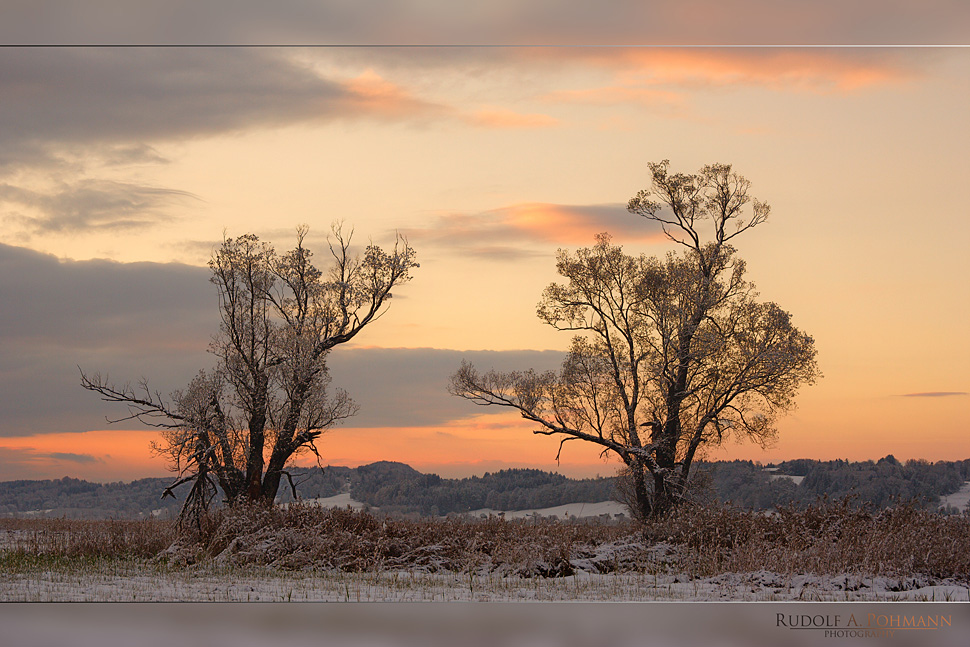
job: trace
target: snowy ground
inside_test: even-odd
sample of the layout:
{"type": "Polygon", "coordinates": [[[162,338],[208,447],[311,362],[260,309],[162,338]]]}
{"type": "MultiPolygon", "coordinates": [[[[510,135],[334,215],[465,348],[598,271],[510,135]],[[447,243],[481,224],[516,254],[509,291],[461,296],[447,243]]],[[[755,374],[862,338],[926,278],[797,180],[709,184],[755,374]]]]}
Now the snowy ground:
{"type": "MultiPolygon", "coordinates": [[[[404,602],[439,601],[794,601],[905,601],[970,602],[970,586],[951,580],[937,580],[921,575],[909,577],[876,577],[854,574],[824,575],[775,573],[766,571],[721,574],[713,577],[696,577],[688,573],[670,572],[662,557],[665,543],[650,547],[659,551],[655,572],[601,572],[594,563],[615,547],[604,543],[595,555],[571,560],[577,573],[567,577],[544,578],[492,573],[385,571],[378,573],[350,573],[326,570],[286,570],[252,566],[231,566],[212,559],[190,567],[165,566],[148,560],[56,561],[8,565],[0,571],[0,602],[17,601],[332,601],[404,602]]],[[[608,502],[504,513],[508,519],[536,514],[560,518],[613,516],[624,511],[619,504],[608,502]]],[[[364,507],[347,493],[315,501],[327,507],[364,507]]],[[[0,550],[13,548],[24,541],[23,531],[0,532],[0,550]]],[[[970,495],[970,483],[949,498],[949,504],[965,506],[970,495]]],[[[497,514],[491,510],[477,510],[473,514],[497,514]]]]}
{"type": "Polygon", "coordinates": [[[970,588],[950,580],[938,581],[922,576],[904,578],[851,575],[785,575],[769,572],[729,573],[703,578],[683,573],[598,573],[580,570],[573,576],[552,578],[444,572],[388,571],[377,573],[302,570],[288,571],[263,567],[231,567],[210,562],[191,567],[175,568],[138,560],[6,569],[0,575],[0,601],[339,601],[343,602],[498,601],[935,601],[970,601],[970,588]]]}
{"type": "Polygon", "coordinates": [[[768,476],[771,480],[784,479],[788,479],[792,481],[797,485],[801,484],[805,477],[803,476],[797,476],[781,474],[772,474],[768,476]]]}
{"type": "MultiPolygon", "coordinates": [[[[474,517],[493,515],[501,515],[508,519],[531,517],[537,515],[545,518],[554,517],[558,519],[602,517],[607,514],[611,520],[618,515],[628,515],[628,511],[625,506],[613,501],[592,503],[576,503],[548,508],[511,511],[502,511],[485,508],[466,513],[474,517]]],[[[350,507],[356,510],[363,509],[367,504],[352,499],[349,492],[330,497],[303,500],[307,503],[313,503],[328,508],[343,508],[350,507]]]]}
{"type": "Polygon", "coordinates": [[[468,512],[470,516],[491,515],[504,515],[507,519],[537,516],[546,518],[551,517],[558,519],[602,517],[607,516],[612,519],[621,514],[627,516],[629,515],[627,508],[621,504],[611,501],[593,503],[576,503],[548,508],[511,511],[500,511],[489,509],[481,509],[468,512]]]}
{"type": "MultiPolygon", "coordinates": [[[[318,505],[325,508],[344,508],[349,507],[355,510],[360,510],[368,506],[366,504],[352,499],[350,493],[342,493],[331,497],[310,499],[301,500],[304,503],[310,503],[318,505]]],[[[281,506],[285,507],[289,504],[284,504],[281,506]]]]}
{"type": "Polygon", "coordinates": [[[962,511],[968,509],[968,503],[970,503],[970,481],[966,481],[963,485],[957,492],[940,498],[940,507],[952,506],[962,511]]]}

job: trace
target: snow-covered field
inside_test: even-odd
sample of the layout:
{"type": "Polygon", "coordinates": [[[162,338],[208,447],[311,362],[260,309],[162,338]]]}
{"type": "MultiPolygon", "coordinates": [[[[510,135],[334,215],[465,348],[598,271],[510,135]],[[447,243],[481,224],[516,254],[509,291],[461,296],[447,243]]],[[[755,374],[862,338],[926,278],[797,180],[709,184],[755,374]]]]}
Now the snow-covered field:
{"type": "MultiPolygon", "coordinates": [[[[141,558],[66,558],[40,554],[17,557],[16,549],[38,541],[32,531],[12,529],[0,532],[0,557],[5,557],[0,573],[0,602],[7,601],[324,601],[411,602],[434,601],[816,601],[929,601],[970,602],[970,588],[963,579],[943,579],[926,576],[876,576],[856,574],[777,573],[763,570],[703,576],[685,572],[684,562],[673,559],[679,547],[661,543],[645,545],[638,539],[613,540],[571,553],[566,577],[541,577],[542,570],[488,569],[458,572],[427,567],[404,570],[399,567],[356,573],[310,565],[298,569],[256,565],[267,561],[240,562],[220,557],[179,563],[141,558]],[[648,553],[635,569],[620,565],[634,554],[648,553]]],[[[605,502],[503,513],[507,519],[532,516],[564,518],[612,517],[625,511],[618,503],[605,502]]],[[[365,506],[344,494],[316,501],[320,506],[359,509],[365,506]]],[[[259,538],[257,549],[279,539],[292,551],[291,537],[285,533],[259,538]]],[[[958,493],[950,496],[949,505],[965,505],[970,493],[970,482],[958,493]]],[[[495,514],[493,510],[477,510],[473,516],[495,514]]],[[[55,545],[55,531],[47,538],[55,545]]]]}
{"type": "Polygon", "coordinates": [[[607,517],[612,519],[619,515],[629,516],[627,508],[621,504],[611,501],[592,503],[576,503],[547,508],[511,511],[500,511],[489,509],[481,509],[468,512],[470,516],[493,515],[503,515],[506,519],[523,518],[538,516],[544,518],[554,517],[559,520],[573,518],[580,519],[598,517],[607,517]]]}
{"type": "MultiPolygon", "coordinates": [[[[548,508],[511,511],[502,511],[484,508],[468,512],[470,516],[491,515],[502,515],[509,519],[530,517],[538,515],[545,518],[554,517],[558,519],[602,517],[608,514],[610,519],[629,514],[625,506],[614,501],[593,503],[577,503],[548,508]]],[[[328,508],[350,508],[358,510],[368,507],[363,503],[352,499],[350,493],[343,493],[331,497],[306,500],[328,508]]],[[[951,506],[963,511],[970,503],[970,480],[956,492],[939,498],[941,507],[951,506]]],[[[788,478],[799,485],[805,477],[778,474],[770,474],[771,479],[788,478]]]]}
{"type": "MultiPolygon", "coordinates": [[[[493,515],[502,515],[507,519],[532,517],[537,515],[544,518],[568,519],[573,516],[577,519],[608,516],[612,520],[618,515],[629,515],[626,507],[614,501],[592,503],[577,503],[547,508],[510,511],[502,511],[485,508],[472,511],[466,514],[475,517],[493,515]]],[[[328,508],[344,508],[348,507],[358,510],[368,507],[363,503],[352,499],[350,493],[344,493],[329,497],[303,500],[307,503],[311,503],[328,508]]]]}
{"type": "MultiPolygon", "coordinates": [[[[199,601],[222,602],[259,601],[414,602],[479,601],[500,602],[529,601],[827,601],[970,601],[970,587],[951,580],[935,580],[928,577],[877,577],[849,574],[845,575],[781,574],[763,570],[749,573],[725,573],[712,577],[698,577],[678,571],[597,573],[596,564],[617,547],[606,543],[592,556],[572,560],[576,573],[565,577],[531,577],[494,573],[457,573],[448,571],[392,570],[379,572],[351,573],[335,570],[289,570],[257,566],[233,566],[211,559],[192,566],[169,566],[146,559],[88,560],[75,561],[59,559],[7,566],[0,571],[0,602],[101,601],[199,601]]],[[[18,545],[17,532],[9,531],[3,534],[0,550],[18,545]]],[[[650,548],[658,554],[657,565],[661,564],[668,546],[659,544],[650,548]]]]}
{"type": "Polygon", "coordinates": [[[957,492],[940,498],[940,507],[952,506],[962,511],[967,509],[970,502],[970,481],[966,481],[963,485],[957,492]]]}
{"type": "Polygon", "coordinates": [[[788,479],[792,481],[797,485],[801,484],[805,477],[803,476],[797,476],[781,474],[772,474],[768,476],[771,480],[784,479],[788,479]]]}
{"type": "MultiPolygon", "coordinates": [[[[349,507],[355,510],[360,510],[366,508],[367,504],[352,499],[350,493],[342,493],[331,497],[310,499],[301,500],[304,503],[312,503],[327,508],[345,508],[349,507]]],[[[282,506],[286,508],[289,504],[283,503],[282,506]]]]}
{"type": "Polygon", "coordinates": [[[915,578],[797,575],[789,576],[766,572],[724,574],[714,577],[693,579],[685,574],[654,575],[633,573],[603,574],[580,572],[568,577],[552,578],[401,571],[374,573],[349,573],[334,571],[282,571],[266,568],[228,569],[210,565],[199,568],[166,570],[144,562],[113,565],[81,572],[58,569],[3,574],[0,578],[0,601],[329,601],[352,602],[480,601],[930,601],[968,601],[968,588],[952,582],[915,578]]]}

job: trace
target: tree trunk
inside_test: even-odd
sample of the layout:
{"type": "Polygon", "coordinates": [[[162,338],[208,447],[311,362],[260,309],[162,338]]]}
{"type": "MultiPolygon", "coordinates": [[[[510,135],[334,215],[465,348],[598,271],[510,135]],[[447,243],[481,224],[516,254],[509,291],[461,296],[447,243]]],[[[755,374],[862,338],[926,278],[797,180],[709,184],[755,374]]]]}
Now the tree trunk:
{"type": "Polygon", "coordinates": [[[660,433],[659,443],[657,443],[656,457],[657,463],[660,467],[671,470],[675,467],[676,461],[676,446],[680,435],[679,402],[674,401],[668,405],[668,417],[663,426],[660,433]]]}
{"type": "Polygon", "coordinates": [[[290,443],[286,443],[280,438],[270,458],[262,484],[261,495],[264,501],[271,502],[275,501],[279,488],[284,468],[287,461],[293,453],[293,450],[288,449],[290,443]]]}
{"type": "Polygon", "coordinates": [[[249,449],[246,468],[246,497],[251,501],[259,501],[262,497],[262,482],[264,466],[265,428],[267,420],[268,386],[268,378],[264,375],[255,375],[255,387],[252,394],[252,408],[249,419],[249,449]]]}
{"type": "Polygon", "coordinates": [[[249,432],[249,452],[247,460],[246,479],[246,497],[252,501],[260,500],[262,496],[262,480],[264,463],[263,454],[265,442],[265,416],[260,413],[250,419],[249,432]]]}
{"type": "Polygon", "coordinates": [[[637,507],[634,513],[642,522],[651,517],[652,511],[652,504],[649,493],[646,487],[644,469],[642,463],[637,459],[630,467],[633,480],[635,499],[637,507]]]}
{"type": "Polygon", "coordinates": [[[661,517],[671,511],[676,504],[673,489],[665,474],[658,473],[654,475],[654,491],[652,517],[657,518],[661,517]]]}

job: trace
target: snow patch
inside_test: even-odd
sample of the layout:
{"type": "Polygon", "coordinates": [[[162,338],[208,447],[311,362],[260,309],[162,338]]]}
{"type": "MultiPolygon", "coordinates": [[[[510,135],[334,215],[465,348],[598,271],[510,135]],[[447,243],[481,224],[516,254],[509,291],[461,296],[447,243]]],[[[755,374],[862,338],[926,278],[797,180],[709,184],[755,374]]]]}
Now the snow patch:
{"type": "Polygon", "coordinates": [[[485,508],[472,511],[466,514],[477,517],[490,515],[503,516],[508,519],[533,517],[537,516],[545,518],[567,519],[574,517],[578,519],[600,517],[613,519],[620,515],[629,516],[629,512],[625,505],[612,501],[591,503],[574,503],[547,508],[512,511],[501,511],[485,508]]]}
{"type": "Polygon", "coordinates": [[[970,481],[966,481],[963,485],[957,492],[940,497],[940,508],[951,506],[961,511],[967,510],[970,503],[970,481]]]}

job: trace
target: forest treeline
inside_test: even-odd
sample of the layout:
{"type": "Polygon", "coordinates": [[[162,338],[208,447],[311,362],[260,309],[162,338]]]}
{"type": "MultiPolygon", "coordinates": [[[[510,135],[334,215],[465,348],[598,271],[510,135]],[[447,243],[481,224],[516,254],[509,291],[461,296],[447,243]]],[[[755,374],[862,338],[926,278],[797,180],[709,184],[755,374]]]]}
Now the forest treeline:
{"type": "Polygon", "coordinates": [[[175,499],[170,498],[160,499],[161,492],[172,482],[170,478],[148,478],[127,482],[96,483],[74,478],[66,477],[55,480],[20,480],[0,482],[0,516],[35,516],[95,519],[113,518],[122,519],[145,518],[153,514],[172,516],[177,515],[184,499],[184,493],[175,499]]]}
{"type": "Polygon", "coordinates": [[[851,462],[845,460],[821,461],[806,459],[787,461],[772,465],[773,471],[767,471],[762,465],[748,461],[706,463],[698,473],[697,484],[700,495],[752,509],[771,509],[791,503],[801,506],[813,503],[824,496],[834,500],[852,496],[854,505],[870,505],[876,508],[887,507],[898,501],[915,501],[927,508],[937,508],[941,497],[954,493],[970,480],[970,460],[929,462],[922,460],[910,460],[902,463],[890,455],[877,461],[851,462]],[[787,478],[779,475],[795,476],[800,482],[787,478]]]}
{"type": "MultiPolygon", "coordinates": [[[[477,509],[510,510],[538,509],[574,503],[607,501],[614,497],[614,478],[571,479],[559,474],[533,469],[508,469],[460,479],[446,479],[434,474],[423,474],[402,463],[380,462],[354,469],[328,467],[322,472],[309,473],[298,490],[304,498],[329,497],[346,490],[356,500],[390,513],[414,513],[431,516],[470,512],[477,509]]],[[[286,501],[293,498],[288,491],[286,501]]]]}
{"type": "MultiPolygon", "coordinates": [[[[928,509],[939,507],[941,497],[955,492],[970,479],[970,460],[932,462],[913,460],[901,462],[890,455],[877,461],[854,462],[800,459],[766,466],[750,461],[722,461],[701,464],[692,481],[692,496],[700,501],[727,502],[745,508],[760,510],[793,504],[800,506],[815,502],[821,495],[834,499],[852,496],[854,504],[882,508],[897,502],[915,500],[928,509]]],[[[404,464],[384,461],[355,468],[332,466],[293,471],[292,478],[301,499],[330,497],[342,493],[384,512],[436,516],[488,508],[495,510],[539,509],[574,503],[606,501],[616,497],[614,478],[571,479],[562,475],[533,469],[509,469],[456,480],[419,472],[404,464]]],[[[155,514],[176,515],[183,499],[159,498],[170,479],[156,478],[101,484],[66,477],[58,480],[25,480],[0,482],[0,516],[38,515],[75,518],[140,518],[155,514]]],[[[288,485],[280,491],[280,502],[293,501],[292,489],[288,485]]]]}

